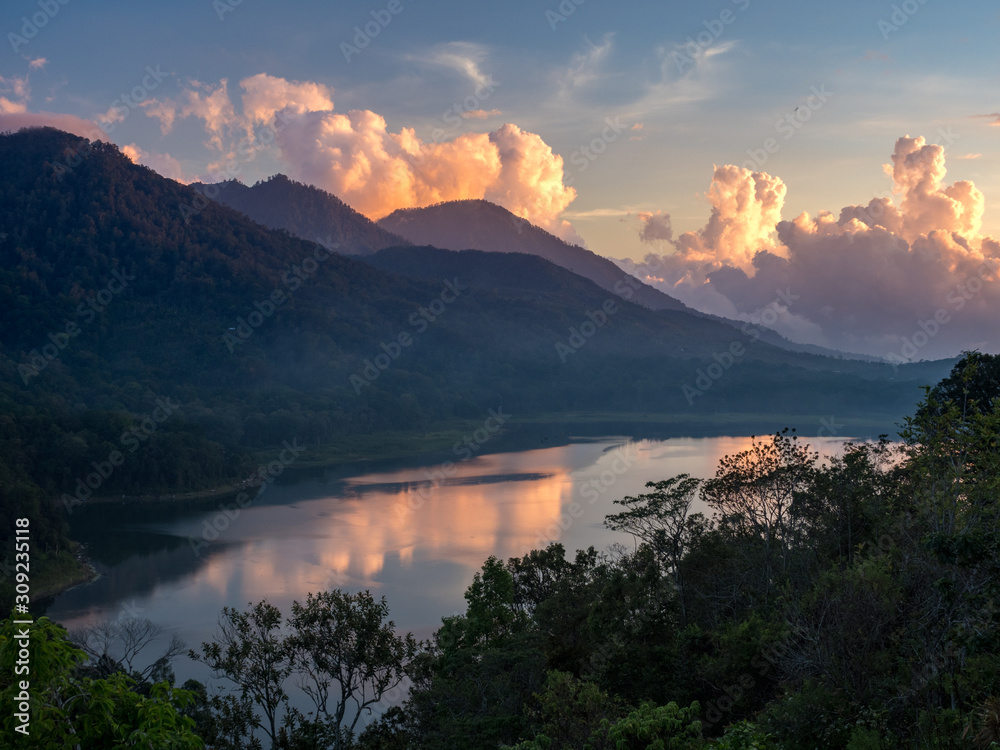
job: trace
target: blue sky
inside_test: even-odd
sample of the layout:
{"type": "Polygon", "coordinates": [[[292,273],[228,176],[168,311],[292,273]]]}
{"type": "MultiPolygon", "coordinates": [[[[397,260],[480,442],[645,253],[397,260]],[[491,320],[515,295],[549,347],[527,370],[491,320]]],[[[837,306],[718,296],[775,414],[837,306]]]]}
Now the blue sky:
{"type": "MultiPolygon", "coordinates": [[[[1000,104],[997,2],[776,2],[733,0],[691,3],[579,1],[481,3],[410,0],[323,3],[208,0],[119,3],[77,0],[10,0],[0,10],[0,124],[101,122],[138,86],[145,102],[122,108],[106,136],[134,158],[172,177],[213,180],[229,174],[250,183],[280,171],[329,190],[374,218],[394,208],[462,197],[486,197],[609,258],[641,260],[648,252],[685,260],[684,270],[632,269],[693,305],[723,314],[752,317],[767,300],[720,287],[697,263],[734,267],[754,276],[753,253],[764,249],[792,259],[797,248],[777,238],[777,223],[888,197],[908,218],[890,230],[908,246],[935,229],[960,232],[974,252],[961,259],[937,239],[942,273],[956,275],[998,252],[988,237],[998,235],[1000,104]],[[285,106],[293,121],[271,144],[259,137],[285,106]],[[893,179],[883,168],[895,152],[907,165],[893,179]],[[261,116],[249,116],[250,81],[255,81],[261,116]],[[746,173],[714,171],[726,164],[746,167],[746,173]],[[940,201],[955,203],[945,214],[934,213],[940,201]],[[249,137],[254,147],[231,161],[249,137]],[[921,187],[906,199],[907,184],[921,187]]],[[[873,351],[894,347],[911,323],[860,344],[805,313],[783,330],[794,337],[873,351]]],[[[907,295],[944,299],[947,288],[908,288],[907,295]]]]}

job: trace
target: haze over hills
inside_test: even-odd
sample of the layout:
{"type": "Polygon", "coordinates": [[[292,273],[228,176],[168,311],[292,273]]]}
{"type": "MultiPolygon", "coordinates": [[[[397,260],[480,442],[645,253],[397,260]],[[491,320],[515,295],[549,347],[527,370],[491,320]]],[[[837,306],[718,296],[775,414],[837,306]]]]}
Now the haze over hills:
{"type": "Polygon", "coordinates": [[[212,184],[195,183],[193,187],[214,200],[242,212],[257,222],[271,229],[283,229],[298,237],[320,243],[329,248],[338,246],[338,251],[344,254],[364,255],[385,247],[409,244],[406,240],[383,229],[330,193],[295,181],[280,173],[248,187],[235,180],[212,184]]]}
{"type": "MultiPolygon", "coordinates": [[[[240,211],[266,227],[284,230],[301,238],[320,242],[329,247],[338,242],[337,251],[348,255],[367,255],[383,248],[406,245],[414,242],[453,249],[481,249],[493,252],[517,252],[537,255],[575,272],[623,298],[653,309],[678,309],[713,319],[741,329],[745,323],[698,312],[632,275],[613,261],[566,242],[501,207],[486,201],[455,201],[424,209],[413,209],[395,212],[390,222],[400,228],[400,235],[387,231],[347,205],[337,197],[318,188],[293,181],[280,174],[249,187],[234,180],[207,186],[197,182],[193,186],[208,197],[240,211]],[[412,232],[408,239],[401,237],[408,231],[412,232]]],[[[878,361],[878,358],[843,353],[818,346],[793,342],[763,325],[756,325],[760,338],[780,348],[819,355],[878,361]]]]}
{"type": "MultiPolygon", "coordinates": [[[[398,210],[379,220],[378,224],[418,245],[429,245],[453,250],[476,249],[494,252],[518,252],[537,255],[593,281],[603,288],[652,309],[682,310],[742,329],[746,323],[697,311],[664,292],[642,281],[610,259],[578,246],[569,244],[546,231],[518,217],[506,209],[484,200],[464,200],[441,203],[430,207],[398,210]]],[[[842,352],[815,345],[793,342],[764,325],[753,325],[763,340],[787,350],[833,357],[876,361],[880,358],[842,352]]]]}
{"type": "Polygon", "coordinates": [[[592,281],[602,288],[655,310],[659,309],[692,311],[689,307],[659,290],[642,283],[609,260],[586,249],[566,242],[497,205],[485,200],[462,200],[442,203],[424,208],[400,209],[379,220],[379,226],[405,238],[416,245],[428,245],[451,250],[475,249],[491,252],[513,252],[537,255],[592,281]]]}

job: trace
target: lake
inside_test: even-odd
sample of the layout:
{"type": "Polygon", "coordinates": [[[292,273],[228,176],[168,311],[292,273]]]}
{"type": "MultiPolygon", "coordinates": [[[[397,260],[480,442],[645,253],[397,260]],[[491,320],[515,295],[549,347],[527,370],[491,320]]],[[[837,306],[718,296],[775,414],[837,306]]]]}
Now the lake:
{"type": "MultiPolygon", "coordinates": [[[[751,447],[750,437],[675,438],[660,440],[603,437],[578,439],[566,444],[474,456],[449,466],[435,458],[387,463],[349,476],[337,471],[268,486],[248,508],[220,510],[218,501],[93,505],[79,510],[72,519],[73,535],[86,544],[101,578],[59,595],[48,605],[47,614],[72,630],[112,617],[147,617],[194,648],[214,634],[222,606],[242,608],[265,597],[287,614],[292,600],[304,601],[307,593],[327,589],[364,590],[386,597],[397,628],[426,639],[440,624],[441,617],[465,611],[464,592],[488,556],[515,557],[558,540],[570,552],[593,545],[601,550],[616,542],[633,547],[632,537],[605,529],[603,517],[620,509],[613,500],[643,493],[645,483],[685,473],[704,478],[713,476],[720,458],[751,447]]],[[[173,664],[179,683],[190,677],[214,684],[203,667],[182,656],[173,664]]],[[[846,438],[802,438],[824,455],[839,452],[846,438]]]]}

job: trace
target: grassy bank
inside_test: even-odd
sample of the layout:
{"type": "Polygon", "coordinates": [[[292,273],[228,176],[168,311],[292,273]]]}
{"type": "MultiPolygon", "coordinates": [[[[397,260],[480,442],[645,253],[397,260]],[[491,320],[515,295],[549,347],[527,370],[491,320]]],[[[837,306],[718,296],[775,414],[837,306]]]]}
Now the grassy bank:
{"type": "MultiPolygon", "coordinates": [[[[97,574],[88,561],[80,545],[74,543],[71,551],[65,551],[49,556],[31,554],[29,575],[30,597],[32,604],[95,578],[97,574]]],[[[13,608],[15,589],[15,578],[13,568],[9,575],[5,575],[0,583],[0,605],[6,613],[13,608]]]]}

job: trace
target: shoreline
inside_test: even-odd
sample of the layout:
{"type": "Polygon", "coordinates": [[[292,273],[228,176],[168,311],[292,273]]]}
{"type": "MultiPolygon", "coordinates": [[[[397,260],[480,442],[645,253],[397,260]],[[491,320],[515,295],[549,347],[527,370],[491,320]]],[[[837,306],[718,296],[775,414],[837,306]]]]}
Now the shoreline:
{"type": "MultiPolygon", "coordinates": [[[[766,434],[765,425],[799,426],[798,434],[805,440],[813,436],[839,437],[823,431],[831,418],[814,415],[711,414],[695,419],[688,415],[668,415],[573,412],[515,419],[499,430],[478,455],[529,448],[525,440],[535,439],[538,447],[552,447],[557,444],[589,439],[602,435],[631,433],[633,439],[668,439],[672,437],[716,437],[731,434],[766,434]]],[[[283,468],[283,473],[296,474],[357,467],[358,471],[378,462],[438,458],[461,439],[481,426],[480,422],[467,421],[434,431],[385,433],[345,439],[305,450],[301,457],[283,468]]],[[[86,505],[180,502],[214,498],[228,500],[247,490],[259,488],[265,481],[248,479],[238,483],[185,492],[152,492],[139,495],[94,496],[88,499],[86,505]]],[[[83,544],[74,541],[75,547],[69,551],[75,563],[46,583],[36,594],[38,599],[46,599],[97,579],[99,575],[83,544]]],[[[835,423],[846,440],[853,433],[875,435],[891,417],[874,418],[847,418],[835,423]]],[[[254,452],[254,459],[262,466],[275,459],[281,450],[254,452]]]]}
{"type": "Polygon", "coordinates": [[[47,571],[40,578],[42,584],[33,586],[31,597],[32,605],[54,597],[78,586],[87,584],[97,580],[100,576],[93,563],[87,554],[85,545],[74,541],[73,547],[69,552],[73,560],[73,564],[69,566],[64,565],[57,571],[47,571]]]}
{"type": "MultiPolygon", "coordinates": [[[[567,441],[594,437],[586,432],[607,434],[603,428],[619,433],[623,426],[635,431],[634,439],[667,439],[671,437],[715,437],[739,433],[765,434],[768,426],[778,425],[794,427],[801,438],[820,437],[873,437],[888,428],[890,439],[895,439],[897,429],[884,427],[893,417],[871,418],[847,418],[836,422],[832,416],[808,415],[774,415],[755,413],[736,414],[716,413],[695,417],[684,414],[627,414],[592,412],[571,412],[511,419],[511,425],[501,428],[493,440],[500,443],[499,438],[526,434],[536,430],[562,433],[559,438],[567,441]]],[[[290,474],[331,470],[356,465],[360,468],[381,461],[391,461],[433,457],[452,446],[480,426],[479,422],[468,421],[434,431],[381,433],[347,438],[304,450],[303,455],[282,469],[290,474]]],[[[228,499],[242,492],[258,488],[266,482],[251,478],[238,483],[182,492],[151,492],[138,495],[113,495],[91,496],[85,504],[181,502],[214,498],[228,499]]],[[[252,453],[260,467],[276,459],[280,449],[252,453]]],[[[494,442],[482,455],[494,451],[497,446],[494,442]]]]}

